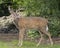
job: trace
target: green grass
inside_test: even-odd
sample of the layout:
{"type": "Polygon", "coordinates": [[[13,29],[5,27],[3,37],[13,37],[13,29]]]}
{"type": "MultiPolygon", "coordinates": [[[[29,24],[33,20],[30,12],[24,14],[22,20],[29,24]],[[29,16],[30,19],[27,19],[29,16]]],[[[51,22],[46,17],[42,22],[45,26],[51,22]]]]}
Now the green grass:
{"type": "Polygon", "coordinates": [[[13,41],[9,42],[0,41],[0,48],[14,48],[12,47],[17,48],[18,47],[17,44],[18,42],[17,41],[13,41]]]}
{"type": "Polygon", "coordinates": [[[36,43],[35,42],[25,41],[24,42],[22,46],[23,47],[18,47],[17,45],[18,41],[14,40],[15,41],[8,42],[0,41],[0,48],[56,48],[60,48],[60,44],[54,44],[53,46],[44,44],[42,44],[37,47],[36,47],[36,43]]]}

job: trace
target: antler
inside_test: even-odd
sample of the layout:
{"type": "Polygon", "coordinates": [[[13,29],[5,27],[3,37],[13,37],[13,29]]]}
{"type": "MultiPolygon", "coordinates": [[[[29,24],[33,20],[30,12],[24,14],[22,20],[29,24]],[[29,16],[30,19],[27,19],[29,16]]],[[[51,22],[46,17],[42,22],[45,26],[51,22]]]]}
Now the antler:
{"type": "Polygon", "coordinates": [[[17,13],[18,13],[18,10],[16,10],[16,13],[13,8],[10,7],[12,6],[8,6],[8,9],[11,14],[12,14],[15,19],[20,17],[19,16],[17,13]]]}

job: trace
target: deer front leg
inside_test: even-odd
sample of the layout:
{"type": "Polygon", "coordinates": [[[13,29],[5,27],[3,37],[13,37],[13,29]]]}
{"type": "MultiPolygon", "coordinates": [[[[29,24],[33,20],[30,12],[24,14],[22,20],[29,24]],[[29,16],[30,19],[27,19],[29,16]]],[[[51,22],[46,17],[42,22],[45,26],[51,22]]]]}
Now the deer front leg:
{"type": "Polygon", "coordinates": [[[23,28],[24,29],[20,29],[19,32],[19,41],[18,46],[21,47],[23,43],[23,41],[25,29],[23,28]]]}

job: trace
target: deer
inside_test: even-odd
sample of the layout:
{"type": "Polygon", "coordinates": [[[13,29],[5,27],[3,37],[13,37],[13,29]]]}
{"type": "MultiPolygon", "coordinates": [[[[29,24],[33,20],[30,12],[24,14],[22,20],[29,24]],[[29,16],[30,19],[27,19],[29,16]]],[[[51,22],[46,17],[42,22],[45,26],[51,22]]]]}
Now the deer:
{"type": "Polygon", "coordinates": [[[15,12],[9,5],[8,9],[11,14],[12,14],[13,20],[14,23],[17,28],[18,28],[19,32],[19,44],[18,42],[19,47],[21,47],[23,43],[24,36],[24,32],[25,34],[26,30],[31,29],[37,29],[39,31],[41,38],[40,37],[38,44],[37,45],[38,47],[41,42],[43,38],[43,34],[47,35],[50,41],[50,44],[53,45],[53,40],[52,40],[50,32],[48,30],[48,20],[46,18],[40,17],[18,17],[20,16],[16,13],[18,12],[15,12]]]}

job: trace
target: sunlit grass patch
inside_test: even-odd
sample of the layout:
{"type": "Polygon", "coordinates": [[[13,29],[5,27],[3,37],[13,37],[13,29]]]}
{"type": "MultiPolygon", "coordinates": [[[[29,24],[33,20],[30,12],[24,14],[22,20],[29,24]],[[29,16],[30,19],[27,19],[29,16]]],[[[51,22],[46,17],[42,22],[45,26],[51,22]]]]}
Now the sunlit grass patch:
{"type": "Polygon", "coordinates": [[[37,43],[28,41],[25,41],[23,44],[23,46],[21,48],[60,48],[60,44],[55,44],[52,46],[49,44],[50,45],[46,44],[41,44],[37,47],[37,45],[36,47],[37,43]]]}
{"type": "Polygon", "coordinates": [[[9,42],[1,41],[0,42],[0,48],[56,48],[60,48],[60,44],[54,44],[53,46],[45,44],[41,44],[37,47],[36,46],[37,43],[30,41],[24,41],[22,47],[18,47],[17,43],[18,45],[18,41],[16,40],[14,40],[9,42]]]}
{"type": "Polygon", "coordinates": [[[13,48],[13,47],[17,48],[17,41],[6,42],[4,41],[0,41],[0,48],[13,48]]]}

